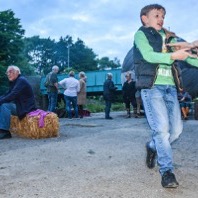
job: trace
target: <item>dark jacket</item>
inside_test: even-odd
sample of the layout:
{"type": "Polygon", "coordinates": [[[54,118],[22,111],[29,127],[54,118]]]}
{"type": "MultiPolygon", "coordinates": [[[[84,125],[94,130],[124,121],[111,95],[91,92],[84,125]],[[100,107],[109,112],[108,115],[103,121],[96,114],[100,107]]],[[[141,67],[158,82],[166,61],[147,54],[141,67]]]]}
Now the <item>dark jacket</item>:
{"type": "Polygon", "coordinates": [[[122,89],[123,97],[124,102],[128,101],[132,101],[135,100],[135,96],[136,90],[135,81],[131,81],[129,84],[127,80],[123,85],[122,89]]]}
{"type": "Polygon", "coordinates": [[[11,82],[10,83],[9,85],[10,87],[8,92],[0,97],[0,105],[4,103],[8,103],[12,102],[16,104],[16,109],[18,117],[21,119],[26,116],[26,114],[36,109],[35,102],[35,100],[32,88],[26,78],[20,75],[19,75],[17,79],[11,82]]]}
{"type": "MultiPolygon", "coordinates": [[[[144,59],[138,48],[137,48],[135,44],[134,45],[134,52],[133,50],[134,56],[134,60],[136,77],[137,79],[136,84],[136,88],[140,89],[145,88],[150,88],[153,86],[157,76],[157,71],[159,67],[159,64],[150,63],[145,60],[144,59]]],[[[153,28],[151,27],[146,27],[142,26],[139,30],[143,31],[149,42],[155,52],[161,52],[162,50],[162,44],[163,44],[161,35],[153,28]]],[[[176,85],[178,90],[182,90],[182,86],[181,73],[179,68],[176,63],[175,61],[172,66],[172,71],[174,79],[176,85]]],[[[175,34],[164,29],[166,36],[166,43],[168,43],[174,38],[178,38],[175,34]]]]}
{"type": "Polygon", "coordinates": [[[104,93],[103,91],[104,100],[110,101],[114,101],[114,97],[115,89],[116,91],[117,87],[116,88],[112,80],[110,79],[108,79],[104,82],[103,89],[104,93]]]}

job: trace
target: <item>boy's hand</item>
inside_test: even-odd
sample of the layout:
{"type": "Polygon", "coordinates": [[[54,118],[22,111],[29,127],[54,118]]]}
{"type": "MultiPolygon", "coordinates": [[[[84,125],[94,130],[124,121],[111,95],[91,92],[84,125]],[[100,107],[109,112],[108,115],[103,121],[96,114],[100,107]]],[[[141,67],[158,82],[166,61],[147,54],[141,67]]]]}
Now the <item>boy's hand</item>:
{"type": "Polygon", "coordinates": [[[198,48],[198,40],[197,40],[193,42],[192,41],[193,48],[198,48]]]}
{"type": "Polygon", "coordinates": [[[170,47],[174,47],[175,50],[178,50],[186,48],[198,48],[198,40],[195,41],[191,43],[186,42],[182,42],[173,43],[165,44],[170,47]]]}
{"type": "Polygon", "coordinates": [[[193,48],[193,44],[192,43],[184,42],[178,42],[176,43],[172,43],[166,44],[167,46],[175,48],[174,49],[174,51],[175,51],[186,48],[193,48]]]}
{"type": "Polygon", "coordinates": [[[192,54],[189,52],[190,48],[183,48],[185,49],[181,49],[176,51],[171,54],[171,59],[174,60],[184,60],[189,57],[196,58],[197,58],[197,55],[193,54],[192,54]]]}

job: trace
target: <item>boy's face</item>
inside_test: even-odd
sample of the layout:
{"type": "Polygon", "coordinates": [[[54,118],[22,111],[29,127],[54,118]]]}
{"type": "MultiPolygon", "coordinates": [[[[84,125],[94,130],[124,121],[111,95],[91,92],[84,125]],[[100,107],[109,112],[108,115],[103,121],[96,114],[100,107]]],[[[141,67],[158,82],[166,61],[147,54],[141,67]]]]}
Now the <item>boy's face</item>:
{"type": "Polygon", "coordinates": [[[147,15],[143,15],[142,18],[142,20],[145,26],[148,27],[152,27],[158,31],[162,29],[164,21],[165,15],[164,11],[162,9],[158,10],[156,9],[154,9],[150,11],[147,15]]]}

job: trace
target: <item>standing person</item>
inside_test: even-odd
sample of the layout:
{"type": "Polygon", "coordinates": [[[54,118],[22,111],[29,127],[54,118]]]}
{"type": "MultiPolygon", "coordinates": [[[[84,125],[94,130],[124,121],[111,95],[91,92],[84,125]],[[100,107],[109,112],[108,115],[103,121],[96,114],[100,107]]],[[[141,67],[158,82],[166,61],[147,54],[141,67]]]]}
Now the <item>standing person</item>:
{"type": "Polygon", "coordinates": [[[47,89],[48,99],[49,104],[48,107],[48,111],[55,112],[57,104],[58,92],[58,79],[57,74],[59,70],[59,67],[55,65],[55,66],[52,67],[52,70],[46,77],[47,86],[46,84],[47,89]]]}
{"type": "Polygon", "coordinates": [[[115,87],[113,80],[112,82],[112,77],[113,77],[112,73],[107,73],[107,78],[105,82],[104,81],[103,90],[103,94],[105,102],[105,119],[112,119],[114,118],[110,117],[110,113],[111,105],[114,100],[114,94],[117,88],[118,87],[115,87]]]}
{"type": "Polygon", "coordinates": [[[135,81],[134,82],[131,76],[131,73],[127,72],[125,76],[126,78],[126,80],[123,85],[122,89],[123,97],[123,101],[124,101],[127,112],[127,118],[130,118],[131,116],[130,107],[132,104],[134,115],[138,114],[137,113],[137,105],[135,95],[136,92],[135,81]]]}
{"type": "Polygon", "coordinates": [[[11,138],[11,134],[9,130],[10,127],[11,115],[15,115],[19,117],[19,119],[21,119],[25,117],[27,113],[28,113],[35,110],[36,108],[35,104],[35,100],[32,88],[30,84],[25,77],[22,76],[21,73],[20,69],[16,66],[9,66],[7,69],[6,74],[8,78],[9,82],[9,88],[8,92],[1,96],[0,97],[0,139],[2,139],[11,138]]]}
{"type": "Polygon", "coordinates": [[[173,172],[173,161],[171,145],[179,136],[182,133],[183,125],[181,118],[181,114],[177,97],[177,89],[182,91],[181,79],[174,63],[175,60],[184,60],[193,65],[198,66],[198,60],[194,58],[193,59],[191,54],[186,51],[190,48],[186,48],[173,52],[168,52],[166,47],[165,42],[176,42],[177,37],[174,33],[170,32],[163,28],[163,25],[166,12],[163,6],[156,4],[151,4],[142,8],[140,15],[141,21],[143,25],[134,35],[134,63],[136,67],[136,73],[137,79],[136,84],[136,88],[141,90],[141,95],[147,119],[151,129],[152,135],[152,139],[146,145],[147,154],[146,163],[148,168],[153,168],[155,164],[156,155],[159,167],[159,171],[162,177],[161,183],[164,188],[174,188],[179,185],[173,172]]]}
{"type": "Polygon", "coordinates": [[[72,119],[72,111],[71,107],[73,106],[74,111],[75,115],[75,118],[78,118],[78,111],[77,98],[77,94],[80,90],[80,85],[78,80],[76,78],[75,80],[75,75],[74,71],[70,71],[69,73],[69,77],[62,80],[58,83],[61,86],[65,89],[64,93],[64,97],[66,105],[66,110],[68,114],[68,118],[71,119],[72,119]]]}
{"type": "Polygon", "coordinates": [[[79,81],[80,85],[80,90],[77,95],[77,100],[79,112],[80,118],[83,118],[84,113],[83,110],[83,105],[87,104],[86,103],[86,77],[85,73],[81,71],[79,74],[79,79],[80,77],[79,81]]]}

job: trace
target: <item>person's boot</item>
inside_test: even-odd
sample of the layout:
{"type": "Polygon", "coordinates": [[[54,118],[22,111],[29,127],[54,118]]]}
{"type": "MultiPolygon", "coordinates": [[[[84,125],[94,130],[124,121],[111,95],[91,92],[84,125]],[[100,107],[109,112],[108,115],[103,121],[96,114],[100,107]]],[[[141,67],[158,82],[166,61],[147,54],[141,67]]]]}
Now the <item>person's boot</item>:
{"type": "Polygon", "coordinates": [[[11,133],[9,132],[11,131],[0,129],[0,139],[8,139],[12,137],[11,133]]]}
{"type": "Polygon", "coordinates": [[[127,118],[130,118],[131,116],[130,109],[127,109],[127,118]]]}

